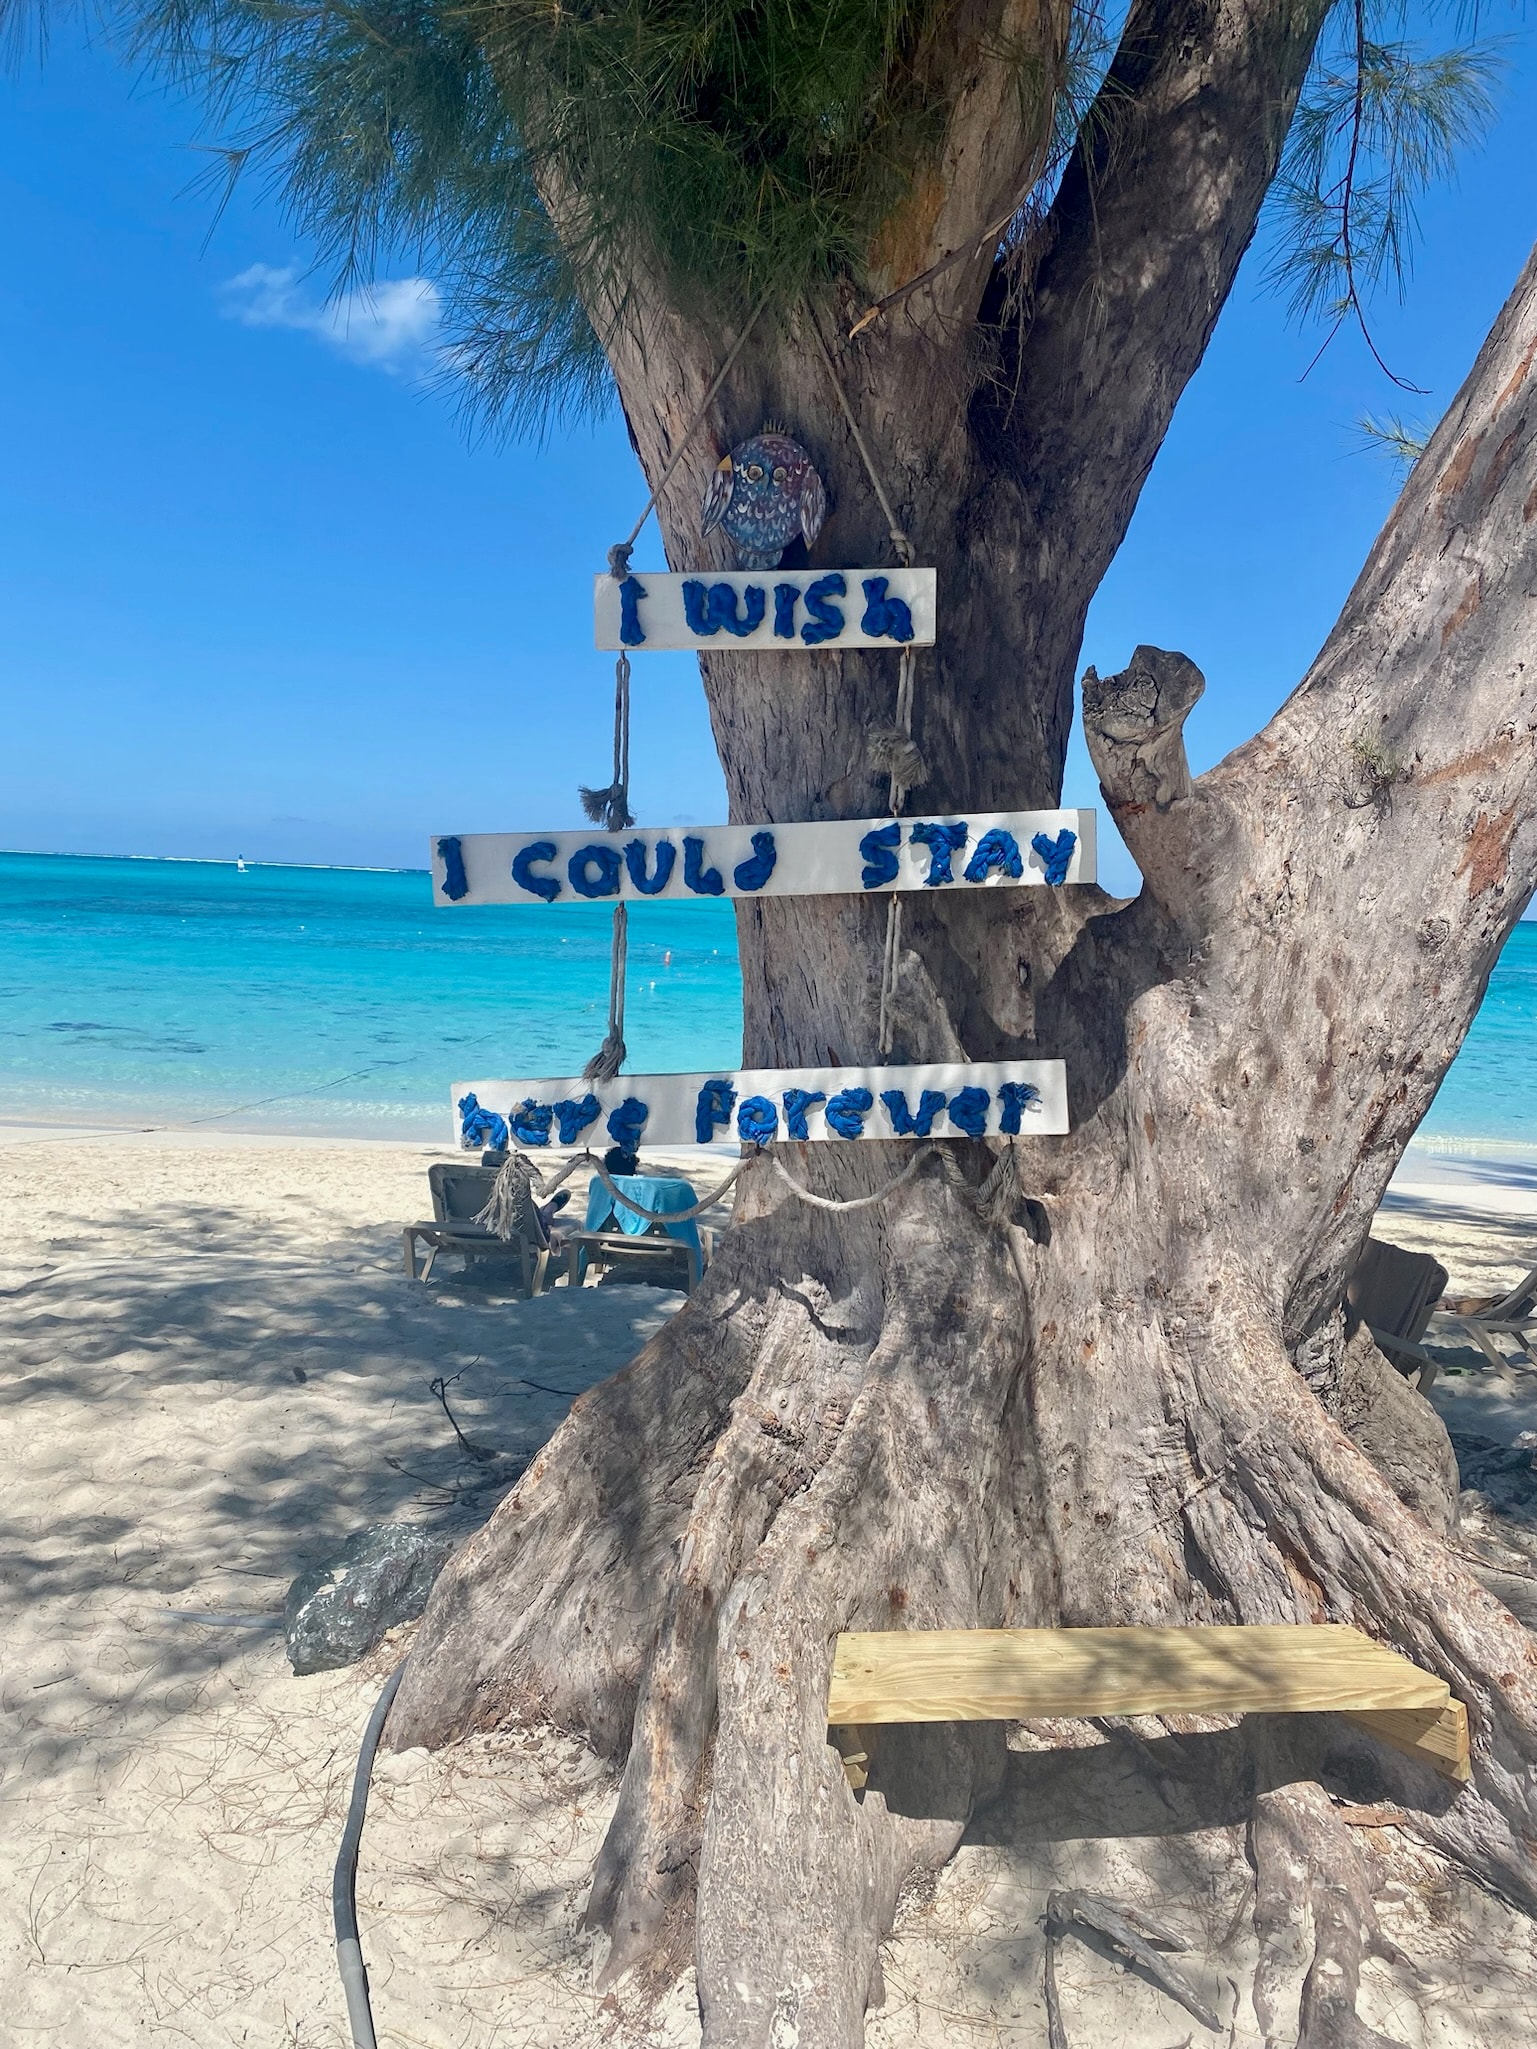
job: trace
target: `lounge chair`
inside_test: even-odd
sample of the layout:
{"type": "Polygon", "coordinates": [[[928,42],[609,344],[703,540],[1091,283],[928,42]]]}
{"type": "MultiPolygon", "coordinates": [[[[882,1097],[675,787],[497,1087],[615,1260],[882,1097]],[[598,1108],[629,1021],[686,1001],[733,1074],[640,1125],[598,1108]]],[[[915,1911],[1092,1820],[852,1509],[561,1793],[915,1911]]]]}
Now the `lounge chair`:
{"type": "Polygon", "coordinates": [[[1344,1291],[1348,1335],[1363,1322],[1381,1351],[1400,1372],[1414,1378],[1419,1391],[1427,1394],[1440,1364],[1420,1343],[1435,1305],[1446,1287],[1447,1270],[1429,1255],[1413,1253],[1391,1243],[1370,1237],[1344,1291]]]}
{"type": "Polygon", "coordinates": [[[595,1175],[590,1186],[585,1228],[580,1231],[563,1233],[567,1254],[569,1286],[580,1286],[587,1270],[628,1272],[637,1278],[690,1292],[697,1286],[711,1249],[710,1233],[700,1231],[692,1219],[676,1219],[671,1212],[695,1205],[695,1190],[686,1182],[649,1176],[615,1176],[615,1185],[625,1194],[656,1214],[648,1220],[616,1206],[601,1179],[595,1175]]]}
{"type": "Polygon", "coordinates": [[[525,1183],[512,1238],[503,1239],[475,1220],[488,1203],[499,1173],[495,1167],[439,1162],[430,1166],[428,1176],[435,1219],[406,1226],[402,1231],[406,1271],[413,1279],[428,1280],[439,1251],[452,1250],[463,1254],[467,1267],[479,1261],[495,1259],[517,1260],[524,1295],[530,1298],[542,1291],[546,1281],[550,1247],[525,1183]],[[417,1274],[416,1246],[419,1240],[429,1247],[425,1267],[417,1274]]]}
{"type": "Polygon", "coordinates": [[[1497,1348],[1495,1338],[1511,1338],[1524,1358],[1520,1363],[1537,1365],[1537,1267],[1533,1267],[1514,1289],[1501,1296],[1445,1299],[1434,1310],[1439,1320],[1471,1338],[1495,1367],[1504,1368],[1515,1362],[1497,1348]]]}

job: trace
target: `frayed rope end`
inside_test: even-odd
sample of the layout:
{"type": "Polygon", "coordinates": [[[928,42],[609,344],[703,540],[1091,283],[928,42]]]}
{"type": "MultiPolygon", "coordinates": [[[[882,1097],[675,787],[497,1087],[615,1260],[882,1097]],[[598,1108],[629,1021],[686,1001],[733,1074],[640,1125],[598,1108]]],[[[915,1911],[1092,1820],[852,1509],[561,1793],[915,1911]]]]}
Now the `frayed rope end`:
{"type": "Polygon", "coordinates": [[[486,1205],[473,1219],[476,1223],[492,1231],[500,1241],[509,1242],[519,1235],[528,1215],[535,1169],[520,1153],[512,1152],[502,1164],[486,1205]]]}
{"type": "Polygon", "coordinates": [[[627,1049],[622,1035],[610,1031],[597,1053],[583,1068],[583,1078],[589,1082],[606,1083],[617,1077],[627,1056],[627,1049]]]}
{"type": "Polygon", "coordinates": [[[578,794],[584,811],[589,820],[610,832],[625,831],[636,823],[627,805],[627,792],[624,785],[615,783],[600,789],[579,786],[578,794]]]}
{"type": "Polygon", "coordinates": [[[911,736],[897,725],[873,727],[868,734],[868,762],[874,771],[889,777],[905,790],[921,786],[930,779],[930,771],[923,753],[911,736]]]}

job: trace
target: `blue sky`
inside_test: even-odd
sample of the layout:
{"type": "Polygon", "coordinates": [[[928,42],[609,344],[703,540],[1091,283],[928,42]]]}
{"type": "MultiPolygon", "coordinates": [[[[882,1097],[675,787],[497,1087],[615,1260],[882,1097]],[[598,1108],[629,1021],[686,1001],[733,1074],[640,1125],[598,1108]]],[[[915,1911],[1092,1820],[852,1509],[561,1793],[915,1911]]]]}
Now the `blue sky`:
{"type": "MultiPolygon", "coordinates": [[[[420,865],[428,832],[579,823],[574,783],[605,779],[613,672],[591,647],[590,578],[645,496],[618,418],[539,447],[468,447],[448,401],[422,387],[435,316],[432,286],[399,267],[372,304],[326,312],[323,285],[268,196],[241,192],[210,235],[212,201],[186,189],[201,167],[195,115],[60,30],[47,60],[0,80],[0,700],[0,845],[25,849],[420,865]]],[[[1423,238],[1407,305],[1380,304],[1375,329],[1387,359],[1432,395],[1397,394],[1348,332],[1300,382],[1319,336],[1290,327],[1254,252],[1149,482],[1131,534],[1091,612],[1083,659],[1112,670],[1143,640],[1186,650],[1209,678],[1188,739],[1201,768],[1259,727],[1296,682],[1327,631],[1398,488],[1392,465],[1362,448],[1354,422],[1368,409],[1436,417],[1452,396],[1537,234],[1537,64],[1529,31],[1515,44],[1496,134],[1422,210],[1423,238]]],[[[725,816],[697,671],[684,657],[637,662],[632,784],[645,823],[725,816]]],[[[1076,744],[1065,801],[1093,803],[1095,782],[1076,744]]],[[[1125,855],[1106,849],[1106,881],[1129,884],[1125,855]]]]}

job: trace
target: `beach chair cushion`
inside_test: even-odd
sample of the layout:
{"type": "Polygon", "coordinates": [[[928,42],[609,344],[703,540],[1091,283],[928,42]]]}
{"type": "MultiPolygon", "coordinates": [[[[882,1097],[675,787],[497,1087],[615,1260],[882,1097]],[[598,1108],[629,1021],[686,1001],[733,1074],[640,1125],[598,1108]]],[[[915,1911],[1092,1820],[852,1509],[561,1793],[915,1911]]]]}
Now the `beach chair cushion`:
{"type": "Polygon", "coordinates": [[[1363,1323],[1373,1330],[1415,1345],[1426,1331],[1432,1310],[1447,1285],[1447,1270],[1429,1255],[1411,1252],[1388,1241],[1370,1238],[1346,1286],[1347,1334],[1363,1323]]]}
{"type": "Polygon", "coordinates": [[[694,1207],[699,1199],[692,1185],[684,1180],[658,1176],[612,1176],[614,1187],[649,1212],[643,1217],[621,1204],[614,1203],[604,1182],[595,1175],[589,1186],[587,1209],[583,1227],[585,1232],[617,1231],[632,1237],[642,1237],[659,1230],[698,1253],[702,1247],[696,1218],[678,1218],[675,1212],[694,1207]]]}

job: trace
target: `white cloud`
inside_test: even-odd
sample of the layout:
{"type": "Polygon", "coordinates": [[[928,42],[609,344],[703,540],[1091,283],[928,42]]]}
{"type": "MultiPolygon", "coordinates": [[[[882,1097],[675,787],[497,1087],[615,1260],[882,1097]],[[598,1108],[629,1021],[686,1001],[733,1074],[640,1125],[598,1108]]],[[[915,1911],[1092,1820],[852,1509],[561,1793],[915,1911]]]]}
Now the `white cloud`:
{"type": "Polygon", "coordinates": [[[313,334],[353,359],[391,371],[413,368],[430,350],[441,318],[441,295],[433,281],[420,277],[386,280],[366,289],[348,292],[324,302],[304,290],[298,269],[255,264],[227,282],[222,289],[224,315],[248,326],[285,328],[313,334]]]}

